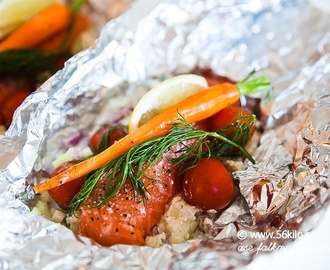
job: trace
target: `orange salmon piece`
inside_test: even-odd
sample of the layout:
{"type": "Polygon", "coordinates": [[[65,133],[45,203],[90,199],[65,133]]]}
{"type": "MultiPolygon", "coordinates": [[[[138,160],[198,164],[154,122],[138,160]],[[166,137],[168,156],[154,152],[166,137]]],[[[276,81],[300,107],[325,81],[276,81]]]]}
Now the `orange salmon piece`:
{"type": "Polygon", "coordinates": [[[81,207],[81,216],[79,220],[79,234],[88,237],[103,246],[109,246],[117,244],[141,245],[145,245],[145,238],[153,227],[158,224],[165,210],[166,205],[169,201],[177,192],[178,173],[174,170],[174,166],[165,158],[160,158],[146,173],[146,177],[142,181],[147,190],[147,200],[146,204],[138,197],[134,198],[134,194],[130,183],[127,181],[122,189],[106,204],[99,207],[90,207],[87,203],[94,199],[105,192],[100,188],[96,189],[89,200],[81,207]],[[153,181],[149,179],[156,179],[159,181],[153,181]]]}

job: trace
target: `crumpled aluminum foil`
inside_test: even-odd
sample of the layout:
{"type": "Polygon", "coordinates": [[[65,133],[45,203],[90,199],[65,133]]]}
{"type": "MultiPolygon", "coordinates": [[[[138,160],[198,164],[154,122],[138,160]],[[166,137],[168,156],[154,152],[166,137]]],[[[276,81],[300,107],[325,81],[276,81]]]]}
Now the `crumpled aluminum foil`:
{"type": "MultiPolygon", "coordinates": [[[[15,114],[13,122],[5,136],[0,137],[0,205],[2,216],[0,223],[0,268],[5,269],[77,269],[227,269],[240,268],[249,264],[259,255],[256,249],[261,243],[283,245],[292,240],[284,237],[280,239],[251,239],[244,234],[255,231],[274,232],[279,229],[306,232],[315,228],[329,202],[329,166],[330,40],[328,15],[301,0],[255,1],[242,1],[185,0],[169,2],[140,0],[135,2],[129,11],[106,25],[94,46],[76,55],[66,63],[65,67],[46,82],[22,104],[15,114]],[[41,217],[31,214],[25,200],[34,196],[29,186],[44,180],[51,170],[51,162],[62,153],[74,138],[90,135],[102,122],[112,122],[129,113],[130,108],[154,84],[174,74],[193,71],[197,67],[210,67],[218,74],[236,80],[242,79],[254,69],[261,69],[270,79],[275,88],[270,102],[263,104],[270,110],[270,117],[259,147],[254,155],[257,164],[248,164],[248,169],[234,173],[240,181],[241,197],[214,222],[224,229],[212,240],[199,240],[155,249],[147,247],[136,247],[119,245],[108,248],[93,245],[90,240],[83,237],[76,238],[70,230],[41,217]],[[240,249],[252,246],[252,250],[240,249]]],[[[83,147],[87,140],[81,139],[78,147],[83,147]]]]}

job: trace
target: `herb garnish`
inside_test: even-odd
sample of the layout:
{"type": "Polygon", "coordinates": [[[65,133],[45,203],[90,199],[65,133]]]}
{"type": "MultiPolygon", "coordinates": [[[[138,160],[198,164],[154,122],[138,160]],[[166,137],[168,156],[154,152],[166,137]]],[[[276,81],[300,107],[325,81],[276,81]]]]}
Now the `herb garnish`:
{"type": "MultiPolygon", "coordinates": [[[[252,156],[243,148],[248,139],[252,128],[255,122],[255,115],[244,116],[240,115],[227,127],[217,132],[209,132],[197,129],[192,125],[185,121],[182,116],[178,113],[178,119],[171,128],[169,134],[142,143],[132,148],[126,153],[111,161],[99,169],[89,174],[86,178],[84,185],[78,194],[74,197],[67,210],[69,214],[73,214],[87,200],[98,185],[99,182],[102,178],[102,186],[106,191],[104,194],[91,203],[95,207],[100,206],[112,199],[122,186],[123,187],[128,178],[134,191],[135,196],[140,196],[145,202],[147,191],[140,179],[145,176],[145,171],[157,162],[169,148],[180,143],[182,144],[179,157],[171,160],[176,166],[181,166],[187,161],[192,162],[190,167],[195,166],[202,157],[217,157],[226,155],[229,149],[236,148],[249,160],[254,163],[252,156]],[[223,136],[234,124],[237,130],[231,139],[227,138],[223,136]]],[[[156,181],[160,179],[152,179],[156,181]]]]}

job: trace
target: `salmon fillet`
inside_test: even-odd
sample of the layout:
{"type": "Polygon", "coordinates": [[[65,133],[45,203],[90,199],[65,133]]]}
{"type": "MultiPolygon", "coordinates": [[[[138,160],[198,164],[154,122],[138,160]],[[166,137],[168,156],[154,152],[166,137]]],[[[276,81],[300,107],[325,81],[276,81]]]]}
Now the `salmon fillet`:
{"type": "Polygon", "coordinates": [[[81,211],[78,228],[80,234],[90,238],[102,246],[110,246],[116,244],[145,245],[145,238],[153,227],[158,224],[170,199],[177,193],[178,174],[174,169],[173,165],[165,158],[160,158],[146,173],[146,177],[142,181],[147,190],[147,200],[146,205],[140,197],[134,198],[134,194],[130,183],[127,181],[122,189],[106,204],[99,207],[90,207],[89,202],[105,192],[100,188],[96,189],[89,200],[82,206],[81,211]],[[149,179],[156,179],[160,181],[153,181],[149,179]]]}

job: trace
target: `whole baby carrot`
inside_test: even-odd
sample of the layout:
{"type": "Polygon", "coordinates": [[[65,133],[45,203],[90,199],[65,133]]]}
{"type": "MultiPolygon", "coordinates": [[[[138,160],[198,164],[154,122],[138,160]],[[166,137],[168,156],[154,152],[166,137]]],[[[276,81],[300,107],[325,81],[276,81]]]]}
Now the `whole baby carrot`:
{"type": "Polygon", "coordinates": [[[224,83],[215,85],[204,91],[199,92],[193,95],[188,97],[177,104],[170,107],[159,114],[131,133],[121,139],[104,151],[71,167],[65,171],[35,186],[33,190],[37,193],[48,190],[87,174],[101,167],[110,161],[125,153],[135,146],[152,139],[168,134],[173,124],[178,119],[179,114],[189,123],[196,122],[207,118],[224,108],[232,104],[238,100],[240,96],[239,90],[234,84],[228,83],[224,83]]]}
{"type": "Polygon", "coordinates": [[[53,4],[44,9],[36,15],[27,21],[4,40],[0,44],[0,52],[6,50],[12,49],[33,48],[37,44],[47,39],[58,32],[68,27],[71,21],[71,17],[72,13],[68,5],[61,4],[53,4]]]}

